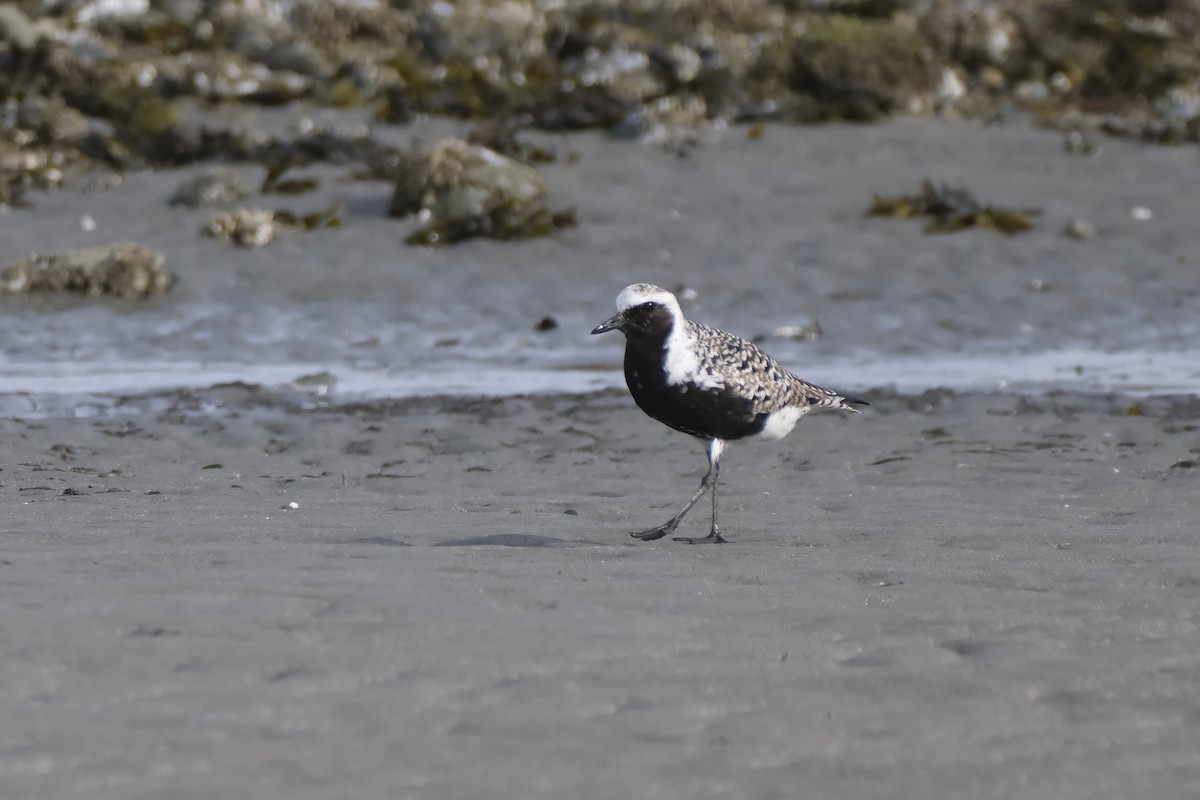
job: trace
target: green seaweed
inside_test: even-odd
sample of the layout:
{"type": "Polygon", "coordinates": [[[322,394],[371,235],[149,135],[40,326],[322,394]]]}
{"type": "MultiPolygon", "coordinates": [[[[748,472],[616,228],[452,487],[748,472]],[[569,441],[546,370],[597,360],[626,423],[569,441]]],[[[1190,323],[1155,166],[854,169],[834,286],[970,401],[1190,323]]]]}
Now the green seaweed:
{"type": "Polygon", "coordinates": [[[316,178],[305,178],[284,180],[283,176],[287,171],[301,163],[301,159],[294,155],[286,160],[274,161],[268,161],[266,174],[260,186],[260,191],[265,194],[300,195],[317,189],[320,185],[320,180],[316,178]]]}
{"type": "Polygon", "coordinates": [[[352,79],[345,77],[333,81],[325,89],[325,102],[329,105],[336,108],[352,108],[362,105],[364,99],[362,93],[352,79]]]}
{"type": "Polygon", "coordinates": [[[320,228],[340,228],[344,224],[341,215],[341,204],[340,200],[335,200],[330,206],[323,210],[302,215],[286,210],[278,210],[273,213],[274,220],[280,224],[307,232],[320,228]]]}
{"type": "Polygon", "coordinates": [[[147,138],[161,136],[179,124],[181,114],[178,104],[167,101],[158,96],[142,95],[136,102],[132,108],[127,124],[130,131],[135,136],[147,138]]]}
{"type": "Polygon", "coordinates": [[[932,218],[925,228],[926,233],[951,233],[974,228],[997,231],[1010,235],[1035,228],[1034,218],[1041,212],[1035,209],[1014,209],[980,204],[966,188],[954,188],[945,184],[937,185],[924,179],[920,192],[913,195],[874,195],[866,215],[900,218],[924,216],[932,218]]]}

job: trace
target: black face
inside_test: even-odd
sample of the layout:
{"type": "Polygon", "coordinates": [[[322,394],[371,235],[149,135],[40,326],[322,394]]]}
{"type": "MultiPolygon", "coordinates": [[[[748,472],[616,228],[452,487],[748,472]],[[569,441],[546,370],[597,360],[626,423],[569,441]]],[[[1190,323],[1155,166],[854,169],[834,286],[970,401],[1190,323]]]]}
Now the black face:
{"type": "Polygon", "coordinates": [[[665,306],[654,302],[645,302],[625,310],[621,315],[622,319],[621,330],[628,336],[651,337],[665,336],[670,332],[673,322],[672,314],[665,306]]]}

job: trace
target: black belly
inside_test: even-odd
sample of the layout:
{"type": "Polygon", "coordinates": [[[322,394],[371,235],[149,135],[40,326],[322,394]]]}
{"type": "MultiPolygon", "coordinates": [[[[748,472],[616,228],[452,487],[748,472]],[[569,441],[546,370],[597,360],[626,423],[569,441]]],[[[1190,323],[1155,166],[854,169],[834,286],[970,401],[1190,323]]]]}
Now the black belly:
{"type": "Polygon", "coordinates": [[[627,384],[636,403],[646,414],[669,427],[697,437],[733,440],[744,438],[762,432],[768,415],[754,412],[750,401],[726,389],[706,389],[693,385],[667,385],[661,359],[661,350],[656,353],[639,353],[636,348],[627,348],[625,366],[627,384]]]}

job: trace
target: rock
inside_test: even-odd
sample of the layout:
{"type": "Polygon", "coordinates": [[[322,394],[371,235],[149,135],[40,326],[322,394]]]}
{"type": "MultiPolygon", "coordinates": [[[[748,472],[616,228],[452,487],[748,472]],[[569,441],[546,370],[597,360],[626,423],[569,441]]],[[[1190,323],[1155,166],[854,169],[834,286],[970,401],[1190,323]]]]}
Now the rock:
{"type": "Polygon", "coordinates": [[[74,14],[76,22],[85,27],[94,25],[102,21],[113,20],[135,19],[145,15],[150,11],[150,0],[88,0],[74,8],[74,14]]]}
{"type": "Polygon", "coordinates": [[[247,191],[239,176],[233,170],[223,167],[205,169],[207,170],[184,181],[170,199],[170,206],[190,208],[207,207],[221,207],[233,204],[246,197],[247,191]]]}
{"type": "Polygon", "coordinates": [[[272,210],[260,208],[240,208],[233,211],[216,211],[202,232],[205,235],[243,247],[252,249],[264,246],[285,232],[306,232],[321,228],[341,228],[340,202],[336,201],[326,209],[306,214],[300,214],[286,210],[272,210]]]}
{"type": "Polygon", "coordinates": [[[247,248],[258,248],[266,245],[282,232],[284,226],[278,224],[273,211],[260,208],[239,208],[232,212],[216,211],[203,230],[203,234],[247,248]]]}
{"type": "Polygon", "coordinates": [[[567,222],[547,210],[545,182],[536,169],[487,148],[455,139],[445,139],[436,144],[420,158],[414,159],[409,169],[397,182],[389,210],[390,216],[401,217],[414,213],[428,213],[429,225],[412,236],[409,243],[447,243],[475,236],[508,239],[542,235],[567,222]]]}
{"type": "Polygon", "coordinates": [[[771,337],[806,342],[815,342],[822,337],[823,331],[818,320],[814,318],[804,325],[785,325],[774,328],[771,332],[771,337]]]}
{"type": "Polygon", "coordinates": [[[24,99],[15,105],[14,127],[30,131],[36,136],[38,141],[50,144],[62,141],[76,141],[82,138],[87,131],[88,125],[86,117],[77,110],[66,105],[61,98],[46,98],[34,96],[24,99]]]}
{"type": "Polygon", "coordinates": [[[93,297],[111,295],[124,299],[141,299],[164,293],[172,285],[173,277],[165,266],[165,255],[137,242],[119,242],[113,244],[88,247],[42,255],[35,254],[14,263],[0,271],[0,293],[49,293],[74,292],[93,297]]]}
{"type": "Polygon", "coordinates": [[[940,111],[953,107],[966,93],[966,86],[956,70],[949,68],[944,68],[936,90],[935,107],[940,111]]]}
{"type": "Polygon", "coordinates": [[[589,48],[579,57],[570,59],[563,64],[564,77],[580,87],[605,87],[617,97],[637,102],[661,95],[667,90],[667,82],[660,70],[656,68],[647,54],[640,51],[618,47],[605,51],[589,48]]]}
{"type": "Polygon", "coordinates": [[[34,24],[21,10],[15,3],[0,3],[0,43],[8,42],[20,50],[30,50],[36,45],[40,36],[34,24]]]}
{"type": "Polygon", "coordinates": [[[1073,239],[1082,241],[1095,237],[1095,230],[1091,223],[1085,219],[1081,218],[1077,218],[1070,221],[1064,229],[1064,234],[1073,239]]]}
{"type": "Polygon", "coordinates": [[[1064,131],[1063,142],[1064,151],[1069,154],[1087,156],[1099,153],[1101,148],[1093,134],[1087,128],[1077,125],[1072,125],[1064,131]]]}
{"type": "Polygon", "coordinates": [[[511,64],[527,63],[544,55],[548,24],[555,18],[549,3],[532,2],[528,0],[456,0],[456,2],[437,2],[430,4],[430,10],[419,14],[414,39],[424,47],[435,61],[442,62],[454,59],[473,59],[481,56],[500,55],[500,60],[511,64]]]}
{"type": "Polygon", "coordinates": [[[665,75],[670,82],[675,85],[682,85],[689,84],[699,76],[703,67],[703,61],[699,53],[690,47],[677,43],[673,43],[664,47],[656,47],[649,54],[650,59],[665,75]]]}
{"type": "Polygon", "coordinates": [[[430,202],[425,204],[438,218],[449,221],[489,214],[495,208],[505,204],[516,211],[541,205],[545,198],[545,184],[538,170],[486,148],[470,145],[458,139],[446,139],[434,146],[427,156],[425,189],[430,202]]]}

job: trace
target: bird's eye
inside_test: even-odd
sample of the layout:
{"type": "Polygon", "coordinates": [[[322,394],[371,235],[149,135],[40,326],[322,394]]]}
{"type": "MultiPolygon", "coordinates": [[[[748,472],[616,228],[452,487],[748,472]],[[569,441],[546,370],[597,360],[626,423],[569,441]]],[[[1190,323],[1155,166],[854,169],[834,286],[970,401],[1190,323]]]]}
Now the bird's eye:
{"type": "Polygon", "coordinates": [[[646,311],[652,311],[658,307],[658,304],[654,302],[646,302],[641,305],[642,309],[646,311]]]}

